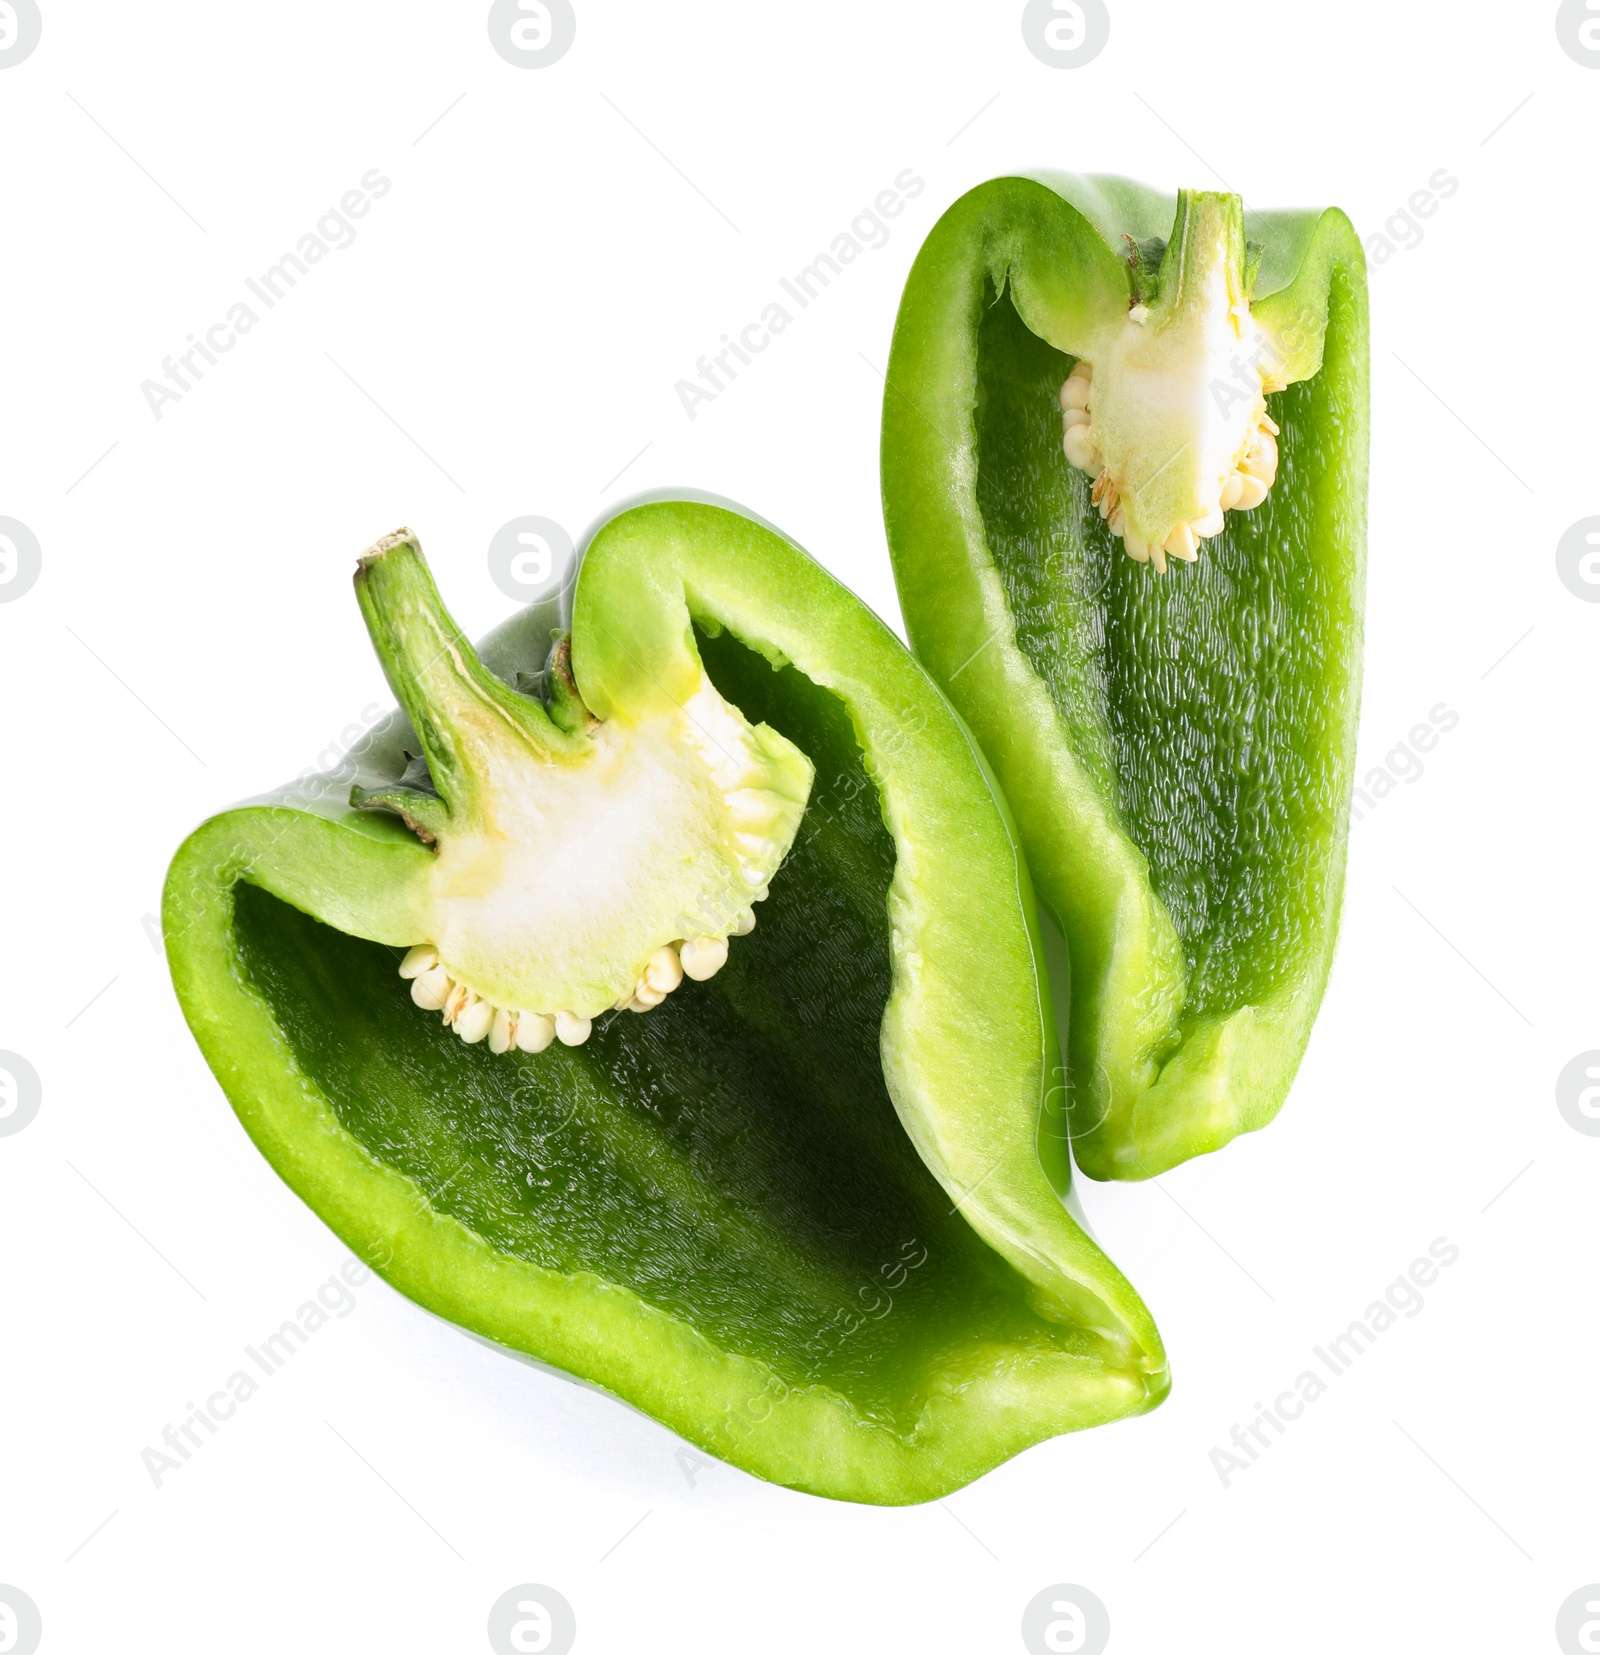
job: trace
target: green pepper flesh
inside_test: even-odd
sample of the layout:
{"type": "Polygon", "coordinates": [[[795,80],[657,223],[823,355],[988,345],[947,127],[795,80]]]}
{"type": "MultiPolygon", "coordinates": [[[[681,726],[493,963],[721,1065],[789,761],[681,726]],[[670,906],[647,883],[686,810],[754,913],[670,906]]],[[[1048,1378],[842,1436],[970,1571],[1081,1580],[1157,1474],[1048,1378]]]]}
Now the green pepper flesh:
{"type": "Polygon", "coordinates": [[[1264,238],[1253,310],[1298,381],[1268,400],[1281,429],[1279,478],[1264,501],[1163,576],[1125,556],[1090,503],[1089,479],[1064,461],[1056,395],[1079,353],[1095,351],[1138,296],[1119,247],[1167,233],[1174,201],[1122,179],[1000,179],[964,196],[933,231],[912,272],[898,320],[884,406],[884,504],[896,575],[912,645],[973,727],[1015,810],[1039,893],[1065,937],[1072,961],[1073,1151],[1092,1177],[1145,1178],[1266,1124],[1282,1105],[1327,980],[1338,918],[1359,689],[1366,452],[1366,309],[1360,250],[1342,214],[1246,214],[1246,230],[1264,238]]]}
{"type": "Polygon", "coordinates": [[[770,1479],[838,1498],[900,1504],[944,1494],[1036,1440],[1153,1407],[1169,1384],[1159,1338],[1141,1301],[1060,1203],[1068,1176],[1053,1029],[1023,867],[1003,808],[963,726],[883,625],[784,539],[734,512],[699,503],[656,503],[611,520],[588,547],[573,613],[573,666],[586,703],[610,717],[706,670],[727,700],[797,743],[817,768],[810,808],[751,934],[738,938],[721,973],[648,1012],[598,1019],[586,1045],[498,1055],[460,1042],[411,1004],[396,970],[388,892],[407,885],[424,848],[393,820],[292,795],[213,818],[178,853],[164,920],[174,978],[194,1034],[252,1136],[293,1189],[400,1290],[454,1322],[621,1395],[707,1450],[770,1479]]]}

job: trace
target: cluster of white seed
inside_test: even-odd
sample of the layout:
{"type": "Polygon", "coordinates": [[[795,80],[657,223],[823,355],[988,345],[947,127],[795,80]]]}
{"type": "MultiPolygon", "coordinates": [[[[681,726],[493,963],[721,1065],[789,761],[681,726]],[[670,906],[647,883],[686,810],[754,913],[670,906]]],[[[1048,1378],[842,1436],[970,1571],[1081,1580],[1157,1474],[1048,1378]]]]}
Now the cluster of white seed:
{"type": "Polygon", "coordinates": [[[421,1009],[442,1011],[444,1023],[470,1045],[487,1039],[492,1051],[504,1052],[513,1048],[532,1053],[543,1051],[557,1038],[570,1047],[581,1044],[590,1036],[592,1021],[565,1010],[550,1014],[497,1006],[450,976],[432,944],[419,944],[408,951],[399,968],[400,977],[411,980],[411,998],[421,1009]]]}
{"type": "MultiPolygon", "coordinates": [[[[617,1002],[617,1008],[642,1013],[661,1003],[686,977],[698,981],[708,980],[722,968],[728,957],[730,939],[726,936],[702,936],[665,945],[654,952],[633,988],[617,1002]]],[[[731,935],[748,935],[755,927],[754,911],[746,908],[736,921],[731,935]]]]}
{"type": "MultiPolygon", "coordinates": [[[[593,1022],[566,1009],[550,1013],[498,1006],[450,976],[433,944],[419,944],[408,951],[399,968],[400,977],[411,981],[411,998],[421,1009],[441,1011],[444,1023],[469,1045],[486,1040],[491,1051],[501,1053],[514,1049],[530,1053],[542,1052],[556,1040],[567,1046],[579,1046],[590,1038],[593,1022]]],[[[657,1005],[687,977],[700,981],[709,980],[728,960],[729,938],[703,936],[667,944],[655,950],[633,987],[617,1003],[616,1009],[644,1012],[657,1005]]],[[[755,926],[754,910],[746,909],[735,923],[732,935],[747,935],[755,926]]]]}
{"type": "Polygon", "coordinates": [[[1264,500],[1276,477],[1279,455],[1276,441],[1280,428],[1264,410],[1234,471],[1224,480],[1218,506],[1207,514],[1177,525],[1161,546],[1146,542],[1128,527],[1116,484],[1104,466],[1091,423],[1092,364],[1080,359],[1059,393],[1064,423],[1063,449],[1070,464],[1096,478],[1090,496],[1114,536],[1122,539],[1126,553],[1137,562],[1151,562],[1159,573],[1165,574],[1168,555],[1188,562],[1197,560],[1199,542],[1222,532],[1226,511],[1252,509],[1264,500]]]}

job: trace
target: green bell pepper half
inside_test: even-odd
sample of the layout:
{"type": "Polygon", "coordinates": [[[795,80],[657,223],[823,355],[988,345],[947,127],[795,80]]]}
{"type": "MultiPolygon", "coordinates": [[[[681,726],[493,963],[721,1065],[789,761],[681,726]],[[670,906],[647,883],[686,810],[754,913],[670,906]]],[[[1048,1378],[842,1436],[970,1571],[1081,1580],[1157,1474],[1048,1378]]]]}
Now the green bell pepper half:
{"type": "MultiPolygon", "coordinates": [[[[958,199],[930,233],[910,273],[896,323],[882,414],[882,489],[888,538],[911,645],[976,734],[1016,816],[1033,878],[1071,953],[1072,1152],[1093,1178],[1147,1178],[1271,1121],[1297,1070],[1331,967],[1341,896],[1359,697],[1367,452],[1368,324],[1363,250],[1340,211],[1242,212],[1235,197],[1185,191],[1177,198],[1119,178],[1051,174],[994,179],[958,199]],[[1058,394],[1077,361],[1103,358],[1118,331],[1184,301],[1213,246],[1274,356],[1280,471],[1265,501],[1163,573],[1124,554],[1091,502],[1091,479],[1065,459],[1058,394]]],[[[1204,389],[1226,408],[1237,360],[1204,389]]]]}
{"type": "MultiPolygon", "coordinates": [[[[766,1479],[833,1498],[895,1505],[940,1497],[1039,1440],[1152,1408],[1169,1388],[1162,1342],[1142,1301],[1069,1212],[1065,1088],[1027,871],[1005,805],[966,727],[912,656],[859,600],[774,529],[703,499],[638,504],[602,524],[586,548],[570,607],[570,684],[591,714],[625,722],[684,695],[704,668],[727,701],[800,747],[816,769],[805,817],[751,935],[735,937],[726,967],[643,1015],[603,1014],[585,1044],[528,1053],[468,1045],[411,1002],[396,969],[434,852],[402,821],[345,803],[348,779],[302,784],[209,819],[178,850],[167,882],[163,922],[172,977],[190,1029],[246,1130],[285,1183],[404,1295],[455,1324],[622,1397],[702,1449],[766,1479]]],[[[484,641],[481,661],[517,694],[546,659],[550,618],[529,609],[484,641]]],[[[384,556],[464,673],[478,660],[445,615],[413,541],[397,535],[384,556]]],[[[366,753],[358,798],[417,776],[415,725],[399,713],[366,753]]],[[[425,686],[384,653],[413,720],[445,717],[425,686]]],[[[450,746],[436,728],[420,738],[430,752],[450,746]]]]}

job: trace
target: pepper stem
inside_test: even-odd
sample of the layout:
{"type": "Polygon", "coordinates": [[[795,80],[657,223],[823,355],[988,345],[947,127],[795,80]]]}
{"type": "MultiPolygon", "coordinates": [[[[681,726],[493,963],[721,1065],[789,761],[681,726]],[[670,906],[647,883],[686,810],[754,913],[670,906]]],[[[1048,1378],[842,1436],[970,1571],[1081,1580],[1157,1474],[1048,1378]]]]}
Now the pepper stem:
{"type": "Polygon", "coordinates": [[[1206,310],[1224,298],[1228,309],[1248,303],[1242,198],[1226,192],[1179,190],[1173,229],[1157,272],[1154,297],[1147,301],[1151,326],[1160,329],[1168,319],[1206,310]]]}
{"type": "Polygon", "coordinates": [[[417,732],[434,786],[455,821],[481,819],[492,776],[509,747],[522,759],[530,752],[552,756],[573,750],[575,739],[557,726],[538,702],[514,692],[486,669],[444,605],[414,536],[404,529],[385,538],[359,559],[355,580],[356,594],[385,675],[417,732]]]}

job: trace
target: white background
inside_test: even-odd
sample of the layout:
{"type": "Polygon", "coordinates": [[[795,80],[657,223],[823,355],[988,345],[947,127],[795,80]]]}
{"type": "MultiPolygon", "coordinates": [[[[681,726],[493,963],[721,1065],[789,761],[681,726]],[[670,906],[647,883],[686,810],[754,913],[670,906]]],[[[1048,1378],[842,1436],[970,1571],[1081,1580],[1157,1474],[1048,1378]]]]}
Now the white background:
{"type": "Polygon", "coordinates": [[[0,1151],[0,1576],[40,1605],[46,1651],[482,1651],[489,1604],[518,1582],[548,1582],[575,1606],[579,1651],[1020,1651],[1023,1606],[1053,1582],[1084,1584],[1108,1605],[1112,1652],[1546,1651],[1561,1601],[1600,1573],[1593,1500],[1597,1140],[1557,1112],[1556,1075],[1600,1039],[1593,713],[1599,611],[1557,580],[1557,539],[1600,506],[1595,391],[1599,73],[1562,53],[1552,5],[1232,4],[1113,0],[1110,44],[1095,63],[1063,72],[1029,55],[1016,2],[801,7],[579,2],[576,46],[550,68],[518,70],[490,49],[483,5],[136,6],[45,0],[42,45],[0,76],[0,506],[42,544],[38,584],[0,610],[5,826],[0,1043],[38,1068],[44,1106],[0,1151]],[[1040,1446],[938,1505],[887,1511],[812,1500],[706,1460],[628,1409],[479,1345],[374,1281],[180,1471],[155,1488],[139,1455],[339,1267],[343,1250],[250,1147],[184,1029],[149,927],[170,852],[201,815],[307,768],[387,698],[348,588],[353,555],[399,522],[415,526],[469,634],[509,612],[484,556],[494,529],[525,512],[581,529],[629,493],[673,484],[723,492],[784,527],[885,615],[896,613],[876,494],[880,370],[906,269],[942,207],[987,176],[1034,164],[1241,190],[1252,205],[1341,204],[1369,239],[1442,167],[1460,188],[1373,272],[1373,473],[1363,777],[1442,702],[1460,723],[1354,830],[1342,944],[1326,1005],[1293,1094],[1273,1128],[1142,1187],[1079,1186],[1099,1237],[1153,1307],[1172,1354],[1175,1391],[1154,1415],[1040,1446]],[[728,392],[687,419],[673,388],[908,167],[928,188],[728,392]],[[393,187],[327,259],[158,422],[139,388],[374,166],[393,187]],[[1461,1249],[1424,1301],[1228,1487],[1208,1457],[1441,1235],[1461,1249]]]}

